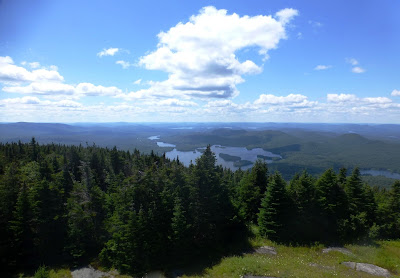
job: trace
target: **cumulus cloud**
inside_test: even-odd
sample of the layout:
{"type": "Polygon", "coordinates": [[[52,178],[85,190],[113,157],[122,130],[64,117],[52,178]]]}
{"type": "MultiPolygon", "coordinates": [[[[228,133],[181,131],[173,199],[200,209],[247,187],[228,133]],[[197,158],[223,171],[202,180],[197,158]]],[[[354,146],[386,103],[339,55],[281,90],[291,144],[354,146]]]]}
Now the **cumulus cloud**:
{"type": "Polygon", "coordinates": [[[364,73],[366,70],[363,68],[359,66],[357,65],[359,65],[359,61],[354,58],[346,58],[346,62],[349,64],[353,66],[351,71],[354,73],[361,74],[359,73],[364,73]]]}
{"type": "Polygon", "coordinates": [[[394,89],[391,94],[391,96],[400,96],[400,90],[398,90],[394,89]]]}
{"type": "Polygon", "coordinates": [[[45,82],[41,83],[37,82],[34,82],[26,86],[9,86],[3,87],[3,91],[10,93],[30,94],[37,95],[55,95],[53,94],[62,95],[71,95],[75,93],[75,88],[72,86],[67,84],[51,82],[45,82]]]}
{"type": "Polygon", "coordinates": [[[157,105],[163,106],[167,106],[184,107],[191,107],[198,106],[198,104],[192,101],[189,101],[181,100],[173,98],[174,99],[168,99],[162,100],[157,102],[157,105]]]}
{"type": "Polygon", "coordinates": [[[359,62],[354,58],[346,58],[346,62],[352,65],[353,66],[355,66],[359,64],[359,62]]]}
{"type": "Polygon", "coordinates": [[[142,81],[142,79],[139,79],[135,81],[134,80],[133,84],[138,85],[140,85],[142,81]]]}
{"type": "Polygon", "coordinates": [[[323,26],[323,25],[322,23],[317,21],[309,20],[308,23],[314,28],[319,28],[323,26]]]}
{"type": "Polygon", "coordinates": [[[391,103],[392,101],[392,100],[386,97],[366,97],[368,98],[363,98],[362,100],[368,103],[375,104],[384,104],[391,103]]]}
{"type": "Polygon", "coordinates": [[[364,73],[365,71],[365,69],[360,67],[353,67],[352,70],[353,73],[364,73]]]}
{"type": "Polygon", "coordinates": [[[75,89],[77,94],[79,95],[88,96],[115,96],[122,93],[122,90],[114,86],[109,87],[105,87],[100,85],[97,86],[90,83],[81,83],[77,85],[75,89]]]}
{"type": "Polygon", "coordinates": [[[259,96],[259,97],[254,103],[258,105],[270,105],[289,104],[302,103],[307,100],[307,96],[299,94],[290,94],[287,96],[277,96],[270,94],[263,94],[259,96]]]}
{"type": "Polygon", "coordinates": [[[330,65],[318,65],[313,69],[315,70],[319,70],[317,71],[322,70],[326,70],[330,68],[332,68],[332,66],[330,65]]]}
{"type": "Polygon", "coordinates": [[[52,69],[49,70],[45,69],[39,69],[31,71],[19,66],[15,65],[11,57],[7,56],[4,57],[0,57],[0,82],[13,82],[17,83],[28,82],[36,82],[40,81],[49,82],[62,82],[64,79],[56,70],[52,69]]]}
{"type": "Polygon", "coordinates": [[[106,56],[113,56],[121,49],[117,48],[107,48],[109,49],[104,49],[98,53],[97,52],[97,56],[101,57],[106,56]]]}
{"type": "Polygon", "coordinates": [[[121,65],[123,69],[126,69],[134,65],[126,61],[121,60],[117,60],[119,61],[116,61],[116,65],[117,64],[121,65]]]}
{"type": "Polygon", "coordinates": [[[10,93],[15,93],[36,95],[53,96],[62,95],[67,96],[71,96],[77,98],[84,96],[114,96],[123,92],[118,88],[113,86],[111,87],[97,86],[90,83],[81,83],[76,86],[60,83],[51,82],[43,83],[38,82],[34,82],[26,86],[9,86],[3,87],[3,91],[10,93]]]}
{"type": "Polygon", "coordinates": [[[169,74],[168,80],[154,83],[147,91],[147,95],[158,94],[161,87],[165,96],[180,96],[212,98],[228,98],[236,96],[239,92],[236,88],[237,84],[244,82],[242,75],[260,73],[263,69],[252,60],[239,61],[235,54],[238,50],[250,47],[258,48],[258,53],[267,59],[269,50],[277,48],[279,41],[287,38],[285,27],[298,13],[295,9],[285,9],[278,12],[274,15],[242,16],[234,13],[229,15],[227,10],[218,10],[214,7],[210,6],[200,10],[199,14],[191,16],[188,22],[184,23],[181,22],[167,31],[158,34],[159,43],[156,50],[140,58],[139,64],[149,70],[162,70],[169,74]]]}
{"type": "Polygon", "coordinates": [[[232,100],[228,100],[226,99],[224,100],[217,100],[208,102],[205,106],[205,107],[209,107],[213,108],[218,107],[237,107],[237,104],[233,103],[232,100]]]}
{"type": "Polygon", "coordinates": [[[38,62],[33,62],[29,63],[29,66],[34,69],[39,68],[40,67],[40,63],[38,62]]]}
{"type": "Polygon", "coordinates": [[[291,8],[287,8],[277,12],[275,15],[282,24],[285,25],[290,22],[293,17],[298,15],[300,13],[296,10],[291,8]]]}
{"type": "Polygon", "coordinates": [[[327,97],[327,101],[330,102],[336,103],[351,102],[357,101],[358,98],[353,94],[328,94],[327,97]]]}

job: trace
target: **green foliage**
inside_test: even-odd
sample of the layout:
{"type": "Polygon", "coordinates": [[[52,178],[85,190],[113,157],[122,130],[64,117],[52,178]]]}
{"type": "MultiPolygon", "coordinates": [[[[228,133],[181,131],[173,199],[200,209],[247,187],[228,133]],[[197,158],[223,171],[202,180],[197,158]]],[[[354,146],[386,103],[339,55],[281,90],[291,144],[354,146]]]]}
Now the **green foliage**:
{"type": "Polygon", "coordinates": [[[40,266],[37,270],[34,275],[34,278],[50,278],[50,273],[45,266],[40,266]]]}
{"type": "Polygon", "coordinates": [[[338,182],[336,175],[332,169],[328,169],[316,182],[316,200],[318,211],[317,222],[321,229],[320,238],[321,241],[333,241],[342,237],[344,233],[344,228],[346,217],[348,213],[347,197],[345,192],[338,182]]]}
{"type": "Polygon", "coordinates": [[[237,189],[238,193],[237,195],[238,201],[237,205],[239,208],[239,213],[242,218],[247,222],[257,222],[257,214],[261,205],[261,201],[267,188],[268,182],[268,171],[266,163],[258,159],[249,173],[248,171],[241,180],[237,189]]]}
{"type": "MultiPolygon", "coordinates": [[[[390,190],[376,187],[370,188],[364,184],[357,168],[349,178],[343,168],[338,175],[331,169],[327,170],[317,180],[307,172],[297,175],[287,184],[279,173],[269,176],[266,162],[258,160],[251,170],[234,172],[216,165],[216,159],[209,145],[195,163],[186,168],[177,160],[171,161],[164,156],[158,156],[154,152],[146,155],[136,150],[132,153],[114,149],[106,149],[95,146],[67,146],[51,144],[42,146],[33,140],[26,144],[18,143],[0,144],[0,252],[1,266],[5,269],[35,269],[41,264],[54,265],[86,263],[99,258],[103,265],[127,273],[141,275],[154,268],[167,268],[228,249],[236,238],[242,238],[246,234],[245,225],[253,225],[258,222],[261,235],[275,241],[298,244],[318,241],[333,243],[371,238],[398,238],[400,229],[400,183],[396,182],[390,190]]],[[[264,139],[284,135],[264,133],[264,139]]]]}
{"type": "Polygon", "coordinates": [[[258,217],[258,222],[260,229],[260,234],[267,237],[272,240],[277,240],[284,239],[287,232],[288,224],[287,226],[288,210],[289,202],[286,190],[286,183],[280,174],[275,173],[271,178],[268,188],[262,201],[260,211],[258,217]]]}

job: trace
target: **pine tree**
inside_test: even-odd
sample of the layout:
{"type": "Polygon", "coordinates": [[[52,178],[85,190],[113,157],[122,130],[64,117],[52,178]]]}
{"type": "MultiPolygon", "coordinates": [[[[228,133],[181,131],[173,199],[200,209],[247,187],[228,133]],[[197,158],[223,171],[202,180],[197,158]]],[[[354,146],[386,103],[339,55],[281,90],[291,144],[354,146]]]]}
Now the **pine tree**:
{"type": "Polygon", "coordinates": [[[316,222],[316,217],[315,213],[317,205],[316,202],[316,195],[315,182],[313,178],[305,171],[304,171],[302,175],[292,179],[289,189],[289,193],[294,205],[295,211],[292,215],[291,219],[293,226],[293,237],[298,241],[312,242],[317,239],[318,228],[316,222]]]}
{"type": "Polygon", "coordinates": [[[261,203],[261,207],[259,211],[258,220],[259,227],[261,235],[267,237],[272,240],[285,240],[285,231],[287,227],[287,221],[288,213],[287,208],[288,202],[288,198],[285,186],[286,184],[282,177],[279,173],[275,173],[272,177],[264,197],[261,203]]]}
{"type": "Polygon", "coordinates": [[[366,235],[371,227],[373,222],[374,210],[373,198],[368,194],[367,188],[363,185],[360,172],[358,168],[355,168],[352,174],[347,181],[345,189],[346,191],[349,207],[349,221],[347,225],[347,231],[349,240],[355,239],[359,239],[366,235]]]}
{"type": "Polygon", "coordinates": [[[344,233],[345,220],[348,214],[347,198],[345,192],[338,183],[335,173],[332,169],[327,169],[317,181],[316,186],[316,200],[318,211],[318,216],[317,221],[322,231],[320,234],[320,240],[327,241],[339,241],[344,233]]]}
{"type": "Polygon", "coordinates": [[[13,214],[14,214],[13,220],[10,221],[10,229],[13,233],[13,252],[12,256],[15,256],[16,261],[16,265],[21,266],[27,266],[27,265],[33,256],[34,246],[33,240],[34,236],[31,226],[32,214],[31,207],[27,185],[23,184],[19,193],[15,209],[13,214]]]}
{"type": "Polygon", "coordinates": [[[250,173],[246,174],[241,180],[239,184],[238,191],[238,200],[239,212],[240,214],[246,222],[256,222],[257,218],[257,214],[261,204],[261,201],[265,193],[267,187],[268,173],[267,167],[266,163],[260,160],[257,160],[252,169],[250,173]]]}

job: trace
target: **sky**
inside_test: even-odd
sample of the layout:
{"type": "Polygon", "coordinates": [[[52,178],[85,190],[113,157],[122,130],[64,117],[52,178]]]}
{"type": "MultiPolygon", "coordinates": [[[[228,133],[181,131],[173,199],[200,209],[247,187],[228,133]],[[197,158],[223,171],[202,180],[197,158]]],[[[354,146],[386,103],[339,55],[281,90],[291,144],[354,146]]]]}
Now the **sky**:
{"type": "Polygon", "coordinates": [[[396,0],[334,0],[289,1],[285,0],[211,1],[207,0],[139,1],[16,0],[0,0],[0,122],[218,122],[310,122],[333,123],[400,123],[400,1],[396,0]]]}

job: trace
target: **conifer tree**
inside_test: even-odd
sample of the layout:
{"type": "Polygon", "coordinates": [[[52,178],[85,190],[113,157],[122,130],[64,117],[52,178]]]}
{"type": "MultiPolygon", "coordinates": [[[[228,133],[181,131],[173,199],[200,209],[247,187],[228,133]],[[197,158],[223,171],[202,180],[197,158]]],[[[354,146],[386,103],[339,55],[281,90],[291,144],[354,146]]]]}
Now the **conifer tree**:
{"type": "Polygon", "coordinates": [[[264,197],[261,203],[260,211],[258,217],[258,222],[260,230],[260,234],[267,237],[272,240],[284,240],[286,235],[285,231],[287,227],[287,219],[288,198],[285,186],[286,184],[282,177],[279,173],[275,173],[271,178],[270,182],[264,197]]]}
{"type": "Polygon", "coordinates": [[[323,174],[316,182],[316,200],[318,211],[318,215],[317,222],[322,231],[320,234],[320,240],[331,241],[338,241],[344,233],[345,220],[348,214],[346,194],[338,183],[336,175],[332,169],[328,169],[323,174]]]}
{"type": "Polygon", "coordinates": [[[257,160],[252,169],[251,172],[246,174],[241,180],[238,187],[238,200],[239,212],[240,214],[246,222],[256,222],[257,218],[257,214],[261,204],[261,201],[265,193],[267,187],[268,173],[267,166],[265,162],[260,160],[257,160]]]}

